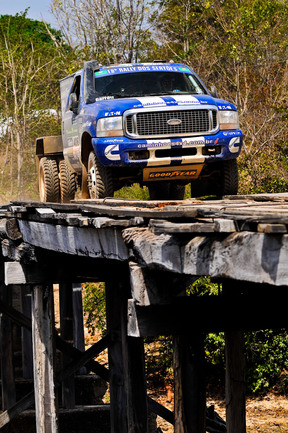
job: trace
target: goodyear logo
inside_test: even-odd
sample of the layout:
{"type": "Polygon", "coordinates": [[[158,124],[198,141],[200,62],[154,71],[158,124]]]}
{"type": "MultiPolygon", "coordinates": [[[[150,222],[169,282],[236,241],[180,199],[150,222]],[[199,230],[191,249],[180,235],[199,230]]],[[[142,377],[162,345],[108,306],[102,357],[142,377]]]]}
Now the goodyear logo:
{"type": "Polygon", "coordinates": [[[169,171],[153,172],[149,173],[148,178],[149,179],[169,178],[186,177],[192,177],[196,176],[197,172],[197,170],[193,169],[195,170],[185,170],[169,171]]]}

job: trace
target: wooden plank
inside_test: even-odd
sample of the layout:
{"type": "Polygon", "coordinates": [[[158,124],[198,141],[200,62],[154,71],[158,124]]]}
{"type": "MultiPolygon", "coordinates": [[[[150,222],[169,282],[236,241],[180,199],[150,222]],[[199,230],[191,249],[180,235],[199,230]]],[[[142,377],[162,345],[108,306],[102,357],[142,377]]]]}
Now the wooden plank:
{"type": "Polygon", "coordinates": [[[215,223],[198,223],[200,222],[192,223],[174,223],[164,220],[160,220],[150,219],[149,226],[153,233],[159,234],[160,233],[215,233],[215,223]]]}
{"type": "Polygon", "coordinates": [[[185,335],[178,335],[173,338],[173,358],[174,380],[174,429],[175,433],[206,433],[206,413],[204,369],[204,356],[203,337],[201,333],[193,332],[185,335]]]}
{"type": "Polygon", "coordinates": [[[32,391],[20,400],[12,407],[10,409],[0,413],[0,429],[10,422],[11,420],[20,414],[25,410],[26,410],[33,404],[34,400],[34,391],[32,391]]]}
{"type": "Polygon", "coordinates": [[[34,388],[35,398],[36,420],[37,433],[58,433],[56,405],[56,398],[54,384],[54,350],[53,346],[54,324],[53,295],[52,286],[34,285],[32,292],[32,332],[33,346],[34,368],[34,388]]]}
{"type": "Polygon", "coordinates": [[[284,224],[271,224],[265,223],[267,224],[259,223],[257,226],[257,231],[262,233],[285,234],[287,233],[287,226],[284,224]]]}

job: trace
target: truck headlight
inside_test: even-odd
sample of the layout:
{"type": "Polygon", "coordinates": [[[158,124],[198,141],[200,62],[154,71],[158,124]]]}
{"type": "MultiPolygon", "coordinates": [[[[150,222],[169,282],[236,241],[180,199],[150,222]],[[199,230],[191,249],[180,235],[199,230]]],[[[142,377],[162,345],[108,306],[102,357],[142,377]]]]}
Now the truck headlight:
{"type": "Polygon", "coordinates": [[[116,117],[111,117],[103,118],[99,119],[97,123],[97,137],[123,136],[124,135],[123,131],[122,122],[122,116],[114,116],[116,117]]]}
{"type": "Polygon", "coordinates": [[[219,115],[220,129],[223,130],[232,130],[239,129],[239,121],[238,114],[236,111],[228,110],[222,110],[224,111],[219,111],[219,115]]]}

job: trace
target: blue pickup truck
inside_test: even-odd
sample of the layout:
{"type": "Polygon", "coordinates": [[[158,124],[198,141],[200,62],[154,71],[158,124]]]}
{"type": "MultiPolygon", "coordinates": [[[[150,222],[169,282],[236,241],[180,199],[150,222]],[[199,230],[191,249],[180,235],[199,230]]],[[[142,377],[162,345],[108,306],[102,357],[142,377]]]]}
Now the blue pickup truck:
{"type": "Polygon", "coordinates": [[[160,61],[150,63],[122,64],[99,66],[97,61],[84,62],[84,68],[60,81],[62,120],[62,136],[39,137],[36,141],[36,149],[40,197],[42,201],[65,202],[73,200],[77,185],[81,187],[82,198],[102,198],[112,196],[117,189],[136,182],[148,186],[151,199],[183,199],[186,184],[191,183],[191,196],[237,194],[238,184],[237,158],[242,146],[242,133],[240,129],[237,110],[233,104],[218,98],[216,89],[208,90],[201,80],[190,67],[182,64],[160,61]]]}

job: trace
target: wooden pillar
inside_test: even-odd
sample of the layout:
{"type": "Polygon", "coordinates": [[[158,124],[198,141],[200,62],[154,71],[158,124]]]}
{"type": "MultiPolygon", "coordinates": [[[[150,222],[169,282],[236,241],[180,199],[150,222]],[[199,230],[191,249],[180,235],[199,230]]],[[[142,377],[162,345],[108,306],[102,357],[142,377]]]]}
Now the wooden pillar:
{"type": "Polygon", "coordinates": [[[246,388],[245,377],[245,366],[244,343],[243,332],[239,331],[230,331],[225,333],[226,378],[225,384],[226,406],[226,417],[227,433],[246,433],[246,410],[245,406],[246,402],[245,393],[246,388]]]}
{"type": "Polygon", "coordinates": [[[83,320],[83,311],[82,292],[82,288],[81,284],[73,284],[73,305],[74,327],[74,346],[81,351],[85,351],[84,325],[83,320]]]}
{"type": "MultiPolygon", "coordinates": [[[[32,339],[32,335],[31,331],[23,327],[22,328],[22,355],[23,377],[26,379],[33,379],[33,358],[32,339]]],[[[31,286],[27,285],[23,285],[21,290],[22,298],[22,313],[27,317],[31,319],[31,300],[32,296],[31,291],[31,286]]]]}
{"type": "MultiPolygon", "coordinates": [[[[13,351],[12,324],[11,320],[4,314],[2,314],[1,319],[1,368],[2,390],[2,410],[6,410],[13,406],[16,402],[15,380],[14,373],[13,351]]],[[[1,286],[1,300],[11,307],[12,301],[12,286],[5,286],[3,283],[1,286]]]]}
{"type": "MultiPolygon", "coordinates": [[[[65,341],[73,346],[74,340],[73,311],[73,289],[71,283],[63,283],[59,285],[59,292],[60,314],[60,334],[64,341],[65,341]]],[[[75,388],[74,373],[73,375],[62,381],[62,403],[63,407],[67,409],[71,409],[75,407],[75,388]]],[[[63,369],[71,362],[71,358],[68,356],[63,354],[62,361],[63,359],[63,369]]]]}
{"type": "Polygon", "coordinates": [[[53,296],[53,290],[52,286],[42,285],[34,285],[32,291],[32,339],[33,343],[34,371],[34,385],[37,433],[58,433],[56,406],[56,402],[54,382],[54,346],[53,342],[54,332],[54,319],[53,296]]]}
{"type": "Polygon", "coordinates": [[[206,406],[205,395],[204,360],[203,337],[201,333],[194,332],[189,335],[174,336],[173,341],[173,355],[174,377],[175,388],[174,393],[174,428],[175,433],[206,433],[205,422],[205,414],[206,406]]]}
{"type": "MultiPolygon", "coordinates": [[[[73,307],[74,329],[74,347],[83,352],[85,351],[85,339],[84,332],[83,311],[82,288],[82,284],[73,284],[73,307]]],[[[83,375],[87,374],[87,370],[85,366],[82,366],[77,373],[78,374],[83,375]]]]}
{"type": "Polygon", "coordinates": [[[127,338],[127,301],[130,294],[129,283],[112,283],[110,282],[106,284],[106,297],[107,327],[112,340],[109,346],[110,397],[111,432],[116,433],[147,433],[148,426],[147,405],[147,399],[145,382],[144,363],[144,347],[142,338],[127,338]]]}
{"type": "MultiPolygon", "coordinates": [[[[245,362],[244,339],[244,333],[240,330],[230,330],[225,333],[225,354],[226,366],[225,389],[226,411],[226,419],[227,433],[246,433],[246,401],[245,362]]],[[[235,296],[237,300],[243,294],[244,282],[229,280],[224,280],[222,283],[222,289],[223,295],[229,300],[228,307],[232,309],[238,307],[235,303],[235,296]]]]}

